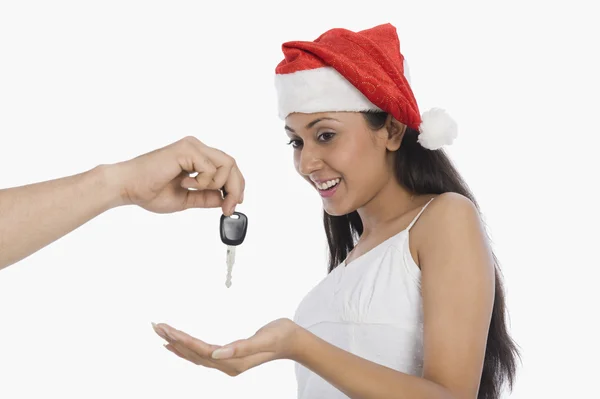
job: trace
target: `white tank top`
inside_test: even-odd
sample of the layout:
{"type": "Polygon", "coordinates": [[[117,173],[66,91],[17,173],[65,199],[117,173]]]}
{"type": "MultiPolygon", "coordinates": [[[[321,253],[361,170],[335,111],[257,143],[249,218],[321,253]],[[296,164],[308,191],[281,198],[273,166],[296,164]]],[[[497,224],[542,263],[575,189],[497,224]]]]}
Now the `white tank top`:
{"type": "MultiPolygon", "coordinates": [[[[344,266],[340,264],[309,292],[299,304],[294,317],[295,322],[327,342],[363,358],[404,373],[421,376],[423,363],[423,316],[420,286],[421,271],[412,258],[409,246],[409,231],[430,202],[430,200],[406,228],[344,266]]],[[[295,367],[299,399],[344,399],[348,397],[317,374],[297,363],[295,367]]],[[[342,370],[344,365],[338,365],[342,370]]]]}

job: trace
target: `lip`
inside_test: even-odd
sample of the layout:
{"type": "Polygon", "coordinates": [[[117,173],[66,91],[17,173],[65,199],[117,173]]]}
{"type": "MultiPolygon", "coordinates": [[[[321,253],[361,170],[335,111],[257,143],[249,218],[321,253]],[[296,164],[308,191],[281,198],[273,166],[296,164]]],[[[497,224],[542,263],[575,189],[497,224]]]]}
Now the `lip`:
{"type": "MultiPolygon", "coordinates": [[[[315,187],[321,196],[321,197],[325,198],[329,198],[333,196],[342,182],[342,180],[340,177],[340,181],[338,184],[331,188],[326,190],[320,190],[315,184],[315,187]]],[[[318,182],[325,182],[331,180],[335,180],[333,179],[326,179],[328,180],[323,180],[318,182]]]]}

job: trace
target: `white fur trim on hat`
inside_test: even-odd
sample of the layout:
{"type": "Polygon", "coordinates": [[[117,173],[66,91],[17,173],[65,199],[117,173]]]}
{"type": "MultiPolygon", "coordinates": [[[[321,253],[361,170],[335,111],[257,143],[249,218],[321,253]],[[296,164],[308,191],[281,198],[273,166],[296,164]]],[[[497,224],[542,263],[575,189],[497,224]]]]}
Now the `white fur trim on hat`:
{"type": "MultiPolygon", "coordinates": [[[[278,114],[281,119],[285,119],[292,112],[308,113],[344,111],[352,111],[356,112],[367,111],[383,111],[370,101],[354,86],[334,68],[326,66],[314,69],[297,71],[293,73],[275,75],[275,84],[278,101],[278,114]]],[[[408,74],[408,66],[405,59],[404,64],[405,75],[410,85],[410,78],[408,74]]]]}
{"type": "MultiPolygon", "coordinates": [[[[368,111],[382,111],[335,69],[329,66],[299,71],[287,74],[276,74],[275,78],[278,106],[278,114],[281,119],[285,119],[288,115],[295,112],[302,113],[334,112],[339,111],[355,112],[368,111]]],[[[457,136],[457,123],[443,110],[436,107],[422,114],[418,141],[424,148],[435,150],[452,143],[457,136]]],[[[404,59],[404,73],[406,78],[410,85],[408,64],[404,59]]]]}
{"type": "Polygon", "coordinates": [[[418,137],[418,142],[425,148],[432,150],[436,150],[445,145],[450,145],[454,140],[457,137],[458,131],[456,122],[447,114],[445,110],[438,108],[434,108],[423,113],[422,117],[422,121],[419,127],[420,133],[418,137]]]}
{"type": "Polygon", "coordinates": [[[278,100],[278,113],[280,118],[284,119],[291,113],[297,112],[302,113],[332,112],[339,111],[359,111],[381,110],[373,104],[355,87],[336,70],[332,67],[321,67],[315,69],[303,70],[292,73],[275,75],[275,83],[278,100]]]}

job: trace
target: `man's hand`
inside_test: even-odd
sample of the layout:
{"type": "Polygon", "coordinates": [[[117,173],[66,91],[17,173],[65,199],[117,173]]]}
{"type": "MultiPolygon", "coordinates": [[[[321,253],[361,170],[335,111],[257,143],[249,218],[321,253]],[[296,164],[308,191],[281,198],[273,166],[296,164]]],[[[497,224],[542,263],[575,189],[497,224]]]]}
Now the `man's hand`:
{"type": "Polygon", "coordinates": [[[208,208],[221,207],[225,215],[230,216],[238,204],[242,203],[245,181],[233,158],[221,151],[206,145],[194,137],[187,137],[170,145],[121,163],[115,165],[116,177],[120,184],[123,204],[134,204],[156,213],[166,213],[175,212],[190,208],[208,208]],[[224,187],[227,195],[223,201],[221,191],[224,187]]]}
{"type": "Polygon", "coordinates": [[[243,199],[245,181],[233,158],[219,150],[209,147],[192,137],[187,137],[170,145],[126,161],[109,165],[102,165],[76,175],[19,187],[0,189],[0,270],[28,256],[77,228],[93,218],[114,207],[134,204],[155,213],[169,213],[191,208],[210,208],[221,207],[225,215],[230,216],[243,199]],[[228,193],[223,200],[221,192],[222,188],[228,193]]]}

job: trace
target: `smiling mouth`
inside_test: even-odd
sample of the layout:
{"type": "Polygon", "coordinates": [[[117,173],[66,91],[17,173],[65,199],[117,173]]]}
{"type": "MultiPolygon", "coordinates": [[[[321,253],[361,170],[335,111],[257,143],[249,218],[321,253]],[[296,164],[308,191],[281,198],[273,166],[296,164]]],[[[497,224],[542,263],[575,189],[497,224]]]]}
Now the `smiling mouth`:
{"type": "Polygon", "coordinates": [[[319,191],[324,192],[331,190],[337,186],[340,182],[341,180],[340,178],[336,178],[328,181],[319,183],[315,183],[315,185],[319,191]]]}

